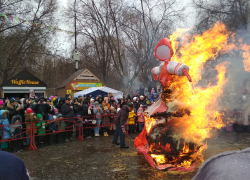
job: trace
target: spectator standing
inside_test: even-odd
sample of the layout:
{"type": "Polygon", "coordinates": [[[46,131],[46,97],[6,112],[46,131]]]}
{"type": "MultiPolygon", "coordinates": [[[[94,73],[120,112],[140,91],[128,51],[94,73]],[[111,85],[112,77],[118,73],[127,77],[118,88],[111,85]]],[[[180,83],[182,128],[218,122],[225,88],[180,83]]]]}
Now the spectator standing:
{"type": "Polygon", "coordinates": [[[20,115],[16,115],[12,117],[11,124],[12,124],[10,129],[10,133],[14,140],[15,139],[17,140],[12,141],[13,147],[16,152],[22,151],[22,139],[18,139],[23,137],[22,130],[22,125],[19,123],[22,123],[22,119],[20,115]]]}
{"type": "Polygon", "coordinates": [[[144,95],[148,98],[149,97],[149,93],[148,88],[145,88],[144,93],[144,95]]]}
{"type": "Polygon", "coordinates": [[[103,111],[98,102],[96,100],[95,104],[96,108],[93,109],[95,115],[96,121],[96,127],[94,129],[95,136],[100,136],[99,133],[101,121],[102,116],[101,116],[103,112],[103,111]]]}
{"type": "Polygon", "coordinates": [[[128,105],[124,105],[117,114],[114,121],[116,125],[116,129],[112,142],[113,144],[120,145],[120,148],[129,148],[125,143],[125,134],[127,134],[126,128],[126,124],[129,114],[129,112],[131,112],[133,108],[133,104],[132,103],[128,103],[128,105]],[[117,142],[119,135],[120,137],[120,143],[117,142]]]}
{"type": "Polygon", "coordinates": [[[45,121],[43,119],[43,115],[41,114],[37,114],[37,116],[38,122],[36,124],[37,130],[38,128],[37,133],[38,133],[37,140],[37,144],[38,146],[36,147],[41,148],[44,142],[44,138],[46,133],[46,130],[45,129],[47,125],[45,121]]]}
{"type": "Polygon", "coordinates": [[[103,110],[105,106],[106,107],[109,109],[110,109],[110,106],[108,98],[109,97],[105,97],[103,102],[102,103],[101,107],[102,107],[103,110]]]}
{"type": "MultiPolygon", "coordinates": [[[[7,110],[0,110],[0,125],[1,125],[5,126],[2,128],[1,126],[0,129],[1,127],[0,132],[0,140],[2,140],[9,139],[10,137],[10,127],[8,118],[9,114],[9,111],[7,110]],[[3,138],[2,136],[3,134],[3,138]]],[[[6,150],[8,147],[8,142],[2,142],[0,147],[1,147],[2,150],[6,150]]]]}
{"type": "Polygon", "coordinates": [[[112,106],[111,105],[110,112],[110,123],[112,123],[110,127],[110,131],[115,131],[116,130],[114,122],[114,118],[116,114],[116,109],[112,106]]]}
{"type": "Polygon", "coordinates": [[[138,128],[140,132],[143,130],[144,124],[144,120],[145,122],[143,109],[142,105],[139,109],[137,114],[138,118],[138,128]]]}
{"type": "Polygon", "coordinates": [[[64,120],[63,122],[63,116],[62,114],[58,114],[56,117],[56,118],[58,121],[59,131],[61,131],[63,132],[59,132],[57,135],[58,139],[58,143],[61,144],[64,142],[65,136],[65,132],[66,124],[64,120]]]}
{"type": "Polygon", "coordinates": [[[139,95],[144,95],[144,88],[142,84],[139,89],[139,95]]]}
{"type": "Polygon", "coordinates": [[[65,102],[65,98],[63,97],[61,98],[60,98],[59,102],[55,104],[57,105],[55,107],[58,109],[59,113],[62,113],[61,108],[62,106],[65,102]]]}
{"type": "Polygon", "coordinates": [[[65,118],[65,122],[67,127],[67,130],[71,130],[66,132],[66,137],[65,142],[69,142],[69,140],[71,141],[75,140],[72,137],[72,133],[71,129],[73,128],[74,122],[74,118],[72,118],[76,115],[74,115],[73,106],[71,106],[71,100],[68,96],[68,98],[65,98],[65,102],[62,106],[61,108],[63,117],[65,118]]]}
{"type": "Polygon", "coordinates": [[[20,115],[21,106],[18,106],[15,100],[15,98],[14,100],[13,98],[9,100],[7,104],[7,109],[9,112],[9,119],[12,120],[13,116],[18,115],[20,115]]]}
{"type": "Polygon", "coordinates": [[[90,104],[88,104],[88,101],[84,101],[83,104],[83,116],[85,124],[85,129],[86,127],[85,133],[85,137],[87,138],[91,138],[92,127],[95,126],[92,123],[92,121],[94,117],[94,113],[93,109],[95,108],[94,99],[90,99],[90,104]]]}
{"type": "Polygon", "coordinates": [[[56,131],[58,131],[58,127],[56,121],[56,119],[55,121],[52,114],[49,114],[49,120],[48,125],[49,133],[53,133],[51,134],[49,134],[49,141],[50,145],[54,145],[56,141],[56,131]]]}
{"type": "MultiPolygon", "coordinates": [[[[25,116],[26,128],[26,137],[27,137],[25,141],[26,141],[25,144],[27,147],[30,143],[30,133],[31,123],[33,122],[37,123],[38,121],[37,117],[36,116],[36,115],[31,108],[29,108],[25,111],[25,115],[24,118],[25,116]]],[[[36,128],[34,133],[38,133],[37,132],[36,128]]]]}
{"type": "Polygon", "coordinates": [[[104,136],[109,136],[108,133],[109,126],[108,128],[109,125],[110,127],[110,111],[106,105],[104,108],[104,110],[103,115],[104,113],[103,122],[104,127],[105,125],[104,130],[104,136]]]}

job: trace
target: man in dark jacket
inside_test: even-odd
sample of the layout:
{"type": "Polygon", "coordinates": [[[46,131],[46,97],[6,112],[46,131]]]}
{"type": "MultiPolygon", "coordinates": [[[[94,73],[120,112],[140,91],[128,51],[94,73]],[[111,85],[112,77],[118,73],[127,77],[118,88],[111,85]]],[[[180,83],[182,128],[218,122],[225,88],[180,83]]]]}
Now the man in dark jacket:
{"type": "Polygon", "coordinates": [[[48,104],[47,103],[45,98],[44,97],[40,97],[37,104],[36,104],[32,106],[32,110],[37,114],[42,114],[43,116],[43,120],[48,120],[48,114],[51,110],[51,106],[48,104]]]}
{"type": "Polygon", "coordinates": [[[58,112],[62,114],[61,108],[62,106],[65,102],[65,98],[63,97],[61,97],[59,101],[56,105],[56,107],[58,110],[58,112]]]}
{"type": "MultiPolygon", "coordinates": [[[[73,106],[71,106],[71,99],[69,98],[65,98],[65,104],[63,104],[61,108],[62,114],[65,119],[65,122],[67,126],[67,130],[71,130],[73,128],[74,122],[74,118],[72,117],[75,117],[73,109],[73,106]]],[[[67,131],[66,133],[66,137],[65,142],[69,142],[69,140],[73,141],[74,139],[70,136],[72,136],[72,131],[67,131]]]]}
{"type": "Polygon", "coordinates": [[[120,111],[119,111],[115,117],[114,121],[116,126],[116,130],[114,135],[112,143],[115,144],[120,145],[120,149],[121,148],[127,148],[129,147],[125,145],[125,134],[127,134],[127,133],[125,125],[126,126],[125,124],[128,118],[129,114],[129,112],[131,112],[133,108],[133,104],[132,103],[128,103],[128,104],[123,106],[120,111]],[[120,144],[117,141],[119,134],[120,136],[120,144]]]}
{"type": "Polygon", "coordinates": [[[14,99],[10,99],[8,103],[7,104],[7,108],[5,108],[9,111],[9,115],[10,123],[12,118],[12,117],[16,115],[20,115],[21,106],[18,107],[17,103],[14,99]]]}

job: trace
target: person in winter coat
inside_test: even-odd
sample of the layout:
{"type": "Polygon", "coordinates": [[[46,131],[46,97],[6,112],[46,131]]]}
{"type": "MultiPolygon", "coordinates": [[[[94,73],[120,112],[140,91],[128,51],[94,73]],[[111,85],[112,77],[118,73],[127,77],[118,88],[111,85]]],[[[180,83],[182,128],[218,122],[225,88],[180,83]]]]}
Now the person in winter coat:
{"type": "Polygon", "coordinates": [[[42,114],[43,116],[43,120],[48,120],[48,114],[51,110],[52,112],[52,109],[50,105],[46,103],[46,99],[44,97],[40,97],[37,104],[33,106],[32,107],[33,111],[37,114],[42,114]]]}
{"type": "Polygon", "coordinates": [[[116,130],[114,122],[114,118],[116,114],[116,110],[115,107],[111,106],[110,111],[110,123],[112,123],[110,127],[110,131],[112,131],[116,130]]]}
{"type": "Polygon", "coordinates": [[[56,103],[56,108],[58,109],[59,113],[63,114],[62,113],[61,108],[62,106],[65,102],[65,98],[63,97],[61,98],[60,99],[58,103],[56,103]]]}
{"type": "Polygon", "coordinates": [[[152,101],[155,102],[157,102],[155,101],[159,98],[158,97],[157,93],[155,93],[151,96],[150,101],[151,103],[152,101]]]}
{"type": "Polygon", "coordinates": [[[86,99],[86,100],[83,101],[83,106],[82,110],[83,108],[82,114],[83,112],[83,120],[85,124],[84,125],[85,128],[84,133],[86,138],[91,138],[92,127],[95,126],[92,123],[93,117],[94,119],[94,114],[93,109],[95,108],[94,99],[90,99],[90,101],[86,99]],[[89,102],[91,103],[89,106],[89,102]]]}
{"type": "Polygon", "coordinates": [[[50,145],[54,145],[56,140],[56,135],[57,135],[56,131],[58,131],[58,128],[56,120],[55,121],[52,114],[49,114],[49,118],[48,127],[49,133],[53,133],[49,135],[49,141],[50,145]]]}
{"type": "Polygon", "coordinates": [[[126,106],[126,102],[125,102],[123,97],[119,97],[121,98],[117,101],[120,103],[118,103],[120,106],[121,109],[125,104],[126,106]]]}
{"type": "Polygon", "coordinates": [[[146,100],[144,96],[140,96],[140,99],[138,103],[138,106],[142,105],[146,105],[146,100]]]}
{"type": "MultiPolygon", "coordinates": [[[[28,108],[25,112],[25,116],[24,114],[26,125],[26,137],[27,137],[25,141],[25,145],[27,145],[27,147],[30,143],[30,132],[31,124],[32,122],[37,123],[38,121],[37,117],[36,116],[36,115],[31,108],[28,108]]],[[[34,133],[37,133],[37,130],[35,130],[34,133]]]]}
{"type": "Polygon", "coordinates": [[[102,107],[103,110],[105,106],[106,107],[109,109],[110,109],[110,106],[108,98],[109,97],[105,97],[103,102],[102,103],[101,107],[102,107]]]}
{"type": "Polygon", "coordinates": [[[61,144],[64,142],[65,136],[65,131],[64,133],[66,126],[65,120],[64,122],[63,120],[63,116],[62,114],[58,114],[56,117],[59,129],[59,131],[62,131],[58,133],[57,134],[58,143],[61,144]]]}
{"type": "Polygon", "coordinates": [[[127,148],[129,147],[125,145],[125,134],[127,134],[126,128],[125,125],[127,121],[129,114],[129,112],[131,112],[133,108],[133,104],[131,103],[127,104],[129,105],[124,105],[118,113],[116,114],[115,119],[114,121],[116,125],[116,129],[112,142],[113,144],[120,145],[120,148],[127,148]],[[120,137],[120,143],[117,142],[118,138],[119,135],[120,137]]]}
{"type": "Polygon", "coordinates": [[[22,123],[22,119],[21,116],[17,115],[16,115],[12,117],[11,124],[12,124],[10,129],[10,133],[13,139],[17,139],[13,141],[12,140],[12,145],[15,151],[17,152],[22,151],[22,139],[18,139],[23,137],[22,130],[22,124],[19,123],[22,123]]]}
{"type": "Polygon", "coordinates": [[[135,112],[132,110],[133,111],[129,112],[128,121],[129,131],[132,132],[136,132],[136,126],[135,122],[136,116],[135,112]]]}
{"type": "Polygon", "coordinates": [[[100,107],[98,102],[96,100],[95,104],[96,108],[93,109],[96,120],[96,127],[94,129],[95,136],[100,136],[99,133],[101,121],[102,116],[101,118],[101,116],[103,113],[103,111],[101,107],[100,107]]]}
{"type": "MultiPolygon", "coordinates": [[[[5,127],[0,127],[1,128],[0,131],[0,140],[2,140],[9,139],[10,137],[10,127],[8,119],[9,113],[9,111],[7,110],[0,110],[0,125],[2,125],[5,127]],[[3,133],[3,138],[2,136],[3,133]]],[[[2,142],[0,147],[1,147],[2,150],[6,150],[4,149],[8,148],[8,142],[2,142]]]]}
{"type": "Polygon", "coordinates": [[[76,117],[81,117],[82,115],[82,107],[81,100],[75,100],[74,105],[73,103],[73,108],[75,116],[76,117]]]}
{"type": "Polygon", "coordinates": [[[38,130],[38,132],[37,130],[39,136],[37,136],[37,140],[38,148],[40,148],[44,142],[44,137],[46,133],[46,130],[45,129],[47,125],[45,121],[43,119],[43,115],[41,114],[37,114],[38,123],[37,121],[36,126],[38,130]]]}
{"type": "Polygon", "coordinates": [[[102,96],[99,96],[98,100],[97,100],[99,104],[99,106],[101,106],[103,101],[103,100],[102,96]]]}
{"type": "Polygon", "coordinates": [[[140,95],[144,95],[144,88],[142,84],[139,89],[139,93],[140,95]]]}
{"type": "Polygon", "coordinates": [[[67,126],[67,130],[70,130],[66,132],[66,137],[65,142],[73,141],[75,140],[72,136],[72,131],[71,131],[73,128],[74,123],[74,119],[75,115],[73,110],[73,106],[71,106],[71,100],[70,98],[66,98],[65,100],[65,104],[63,104],[61,108],[62,114],[65,119],[65,122],[67,126]]]}
{"type": "Polygon", "coordinates": [[[0,102],[0,110],[4,109],[5,104],[1,99],[0,102]]]}
{"type": "Polygon", "coordinates": [[[11,120],[13,116],[18,115],[20,115],[21,106],[18,106],[15,100],[14,99],[10,99],[7,104],[7,108],[6,108],[9,112],[9,119],[11,120]]]}
{"type": "Polygon", "coordinates": [[[110,123],[110,111],[106,105],[104,108],[103,116],[104,114],[103,121],[103,125],[105,125],[104,130],[104,136],[109,136],[108,131],[110,123]]]}
{"type": "Polygon", "coordinates": [[[144,93],[144,95],[148,98],[149,97],[149,93],[148,88],[145,88],[144,93]]]}
{"type": "Polygon", "coordinates": [[[144,124],[144,120],[145,122],[143,109],[142,105],[139,109],[137,114],[138,118],[137,123],[138,121],[138,128],[140,132],[143,130],[144,124]]]}

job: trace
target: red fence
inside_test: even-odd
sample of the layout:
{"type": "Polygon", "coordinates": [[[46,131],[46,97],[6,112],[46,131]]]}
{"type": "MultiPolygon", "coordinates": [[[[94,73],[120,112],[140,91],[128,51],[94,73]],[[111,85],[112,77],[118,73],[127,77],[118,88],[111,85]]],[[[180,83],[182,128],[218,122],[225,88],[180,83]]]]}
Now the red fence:
{"type": "Polygon", "coordinates": [[[0,126],[0,130],[2,127],[2,139],[0,139],[0,143],[5,142],[19,140],[23,139],[30,138],[30,144],[28,148],[30,150],[37,150],[36,144],[35,141],[35,137],[48,135],[56,133],[61,133],[65,132],[78,130],[78,137],[75,139],[83,141],[84,139],[83,129],[99,127],[109,127],[115,124],[113,122],[105,125],[105,117],[109,116],[115,117],[112,115],[101,115],[98,117],[104,117],[102,121],[103,121],[103,125],[100,125],[94,124],[96,126],[92,127],[83,127],[83,124],[91,124],[93,123],[87,122],[85,122],[85,119],[88,119],[90,121],[94,120],[96,116],[85,116],[79,117],[67,118],[51,120],[46,120],[46,125],[56,122],[58,123],[57,128],[58,126],[58,130],[54,132],[50,132],[50,130],[42,130],[46,133],[42,135],[38,135],[34,133],[40,128],[35,126],[37,122],[28,122],[20,123],[18,124],[23,125],[30,124],[30,128],[21,128],[23,132],[19,134],[12,136],[11,137],[7,139],[3,139],[4,137],[4,127],[10,127],[10,128],[15,124],[1,125],[0,126]],[[73,125],[61,130],[59,128],[62,121],[66,122],[70,122],[74,124],[73,125]],[[27,133],[25,132],[30,132],[30,136],[24,136],[20,138],[14,138],[22,135],[27,133]],[[77,129],[74,127],[78,127],[77,129]]]}

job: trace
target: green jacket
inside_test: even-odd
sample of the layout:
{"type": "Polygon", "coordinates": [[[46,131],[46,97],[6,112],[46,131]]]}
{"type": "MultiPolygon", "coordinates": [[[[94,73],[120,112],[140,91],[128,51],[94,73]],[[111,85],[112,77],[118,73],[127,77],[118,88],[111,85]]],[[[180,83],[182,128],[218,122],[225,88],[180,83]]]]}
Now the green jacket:
{"type": "Polygon", "coordinates": [[[45,128],[47,125],[45,121],[38,121],[40,122],[36,123],[36,127],[38,128],[38,135],[45,135],[46,133],[45,128]]]}

